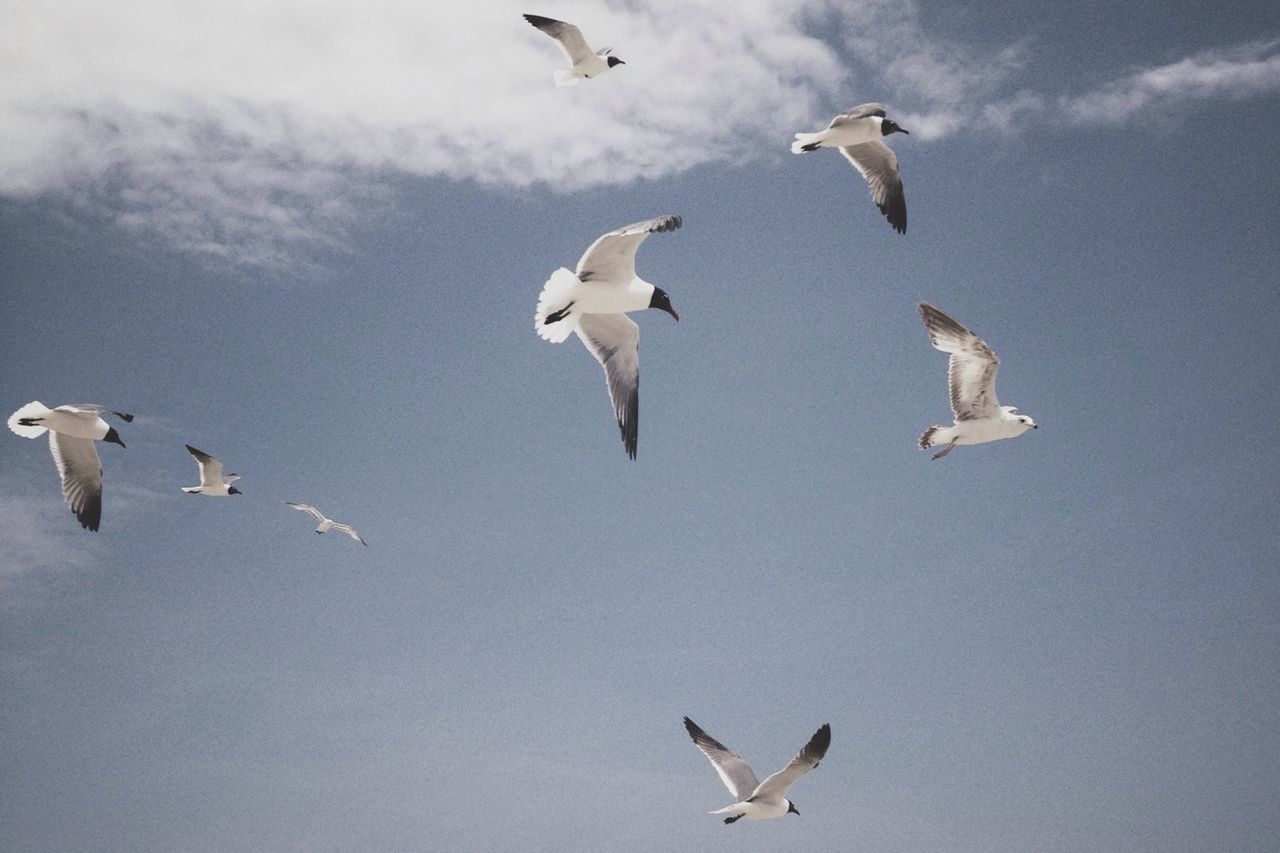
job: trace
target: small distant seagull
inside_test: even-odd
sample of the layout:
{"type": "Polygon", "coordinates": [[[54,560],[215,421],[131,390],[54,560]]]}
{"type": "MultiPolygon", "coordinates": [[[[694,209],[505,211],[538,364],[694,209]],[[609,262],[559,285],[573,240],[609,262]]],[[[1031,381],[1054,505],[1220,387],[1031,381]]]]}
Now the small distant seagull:
{"type": "Polygon", "coordinates": [[[824,724],[816,731],[807,744],[783,769],[758,782],[752,769],[742,758],[714,739],[686,716],[683,721],[693,741],[710,761],[723,782],[737,799],[735,803],[709,814],[728,814],[723,823],[730,824],[744,817],[750,820],[761,820],[779,817],[789,813],[801,814],[785,795],[792,784],[819,764],[830,745],[831,733],[829,724],[824,724]]]}
{"type": "Polygon", "coordinates": [[[345,533],[349,536],[367,547],[367,543],[363,540],[356,530],[349,525],[334,521],[326,517],[315,507],[309,504],[286,501],[287,505],[297,510],[306,512],[319,522],[315,532],[318,534],[322,534],[332,529],[345,533]]]}
{"type": "Polygon", "coordinates": [[[918,446],[923,449],[945,444],[946,448],[932,457],[936,460],[946,456],[957,445],[973,445],[1017,436],[1030,429],[1038,428],[1031,418],[1017,413],[1016,407],[999,405],[996,395],[995,382],[1000,361],[995,354],[980,338],[932,305],[922,302],[917,306],[932,343],[937,350],[949,353],[949,392],[955,423],[952,427],[932,426],[921,435],[918,446]]]}
{"type": "Polygon", "coordinates": [[[796,133],[791,149],[796,154],[813,151],[821,147],[837,147],[867,181],[872,199],[896,231],[906,234],[907,216],[904,191],[896,156],[882,138],[896,132],[910,134],[886,116],[885,108],[880,103],[866,103],[853,108],[835,117],[826,130],[812,133],[796,133]]]}
{"type": "MultiPolygon", "coordinates": [[[[71,404],[49,409],[37,400],[23,406],[8,419],[8,426],[16,435],[34,439],[49,431],[50,449],[60,476],[64,498],[81,525],[91,531],[98,531],[101,517],[102,469],[94,441],[105,441],[125,446],[118,432],[101,417],[110,410],[96,404],[71,404]]],[[[132,415],[120,412],[110,412],[127,423],[134,421],[132,415]]]]}
{"type": "Polygon", "coordinates": [[[634,261],[638,248],[649,234],[677,230],[682,223],[680,216],[666,215],[630,225],[599,237],[579,259],[576,274],[563,267],[554,271],[542,290],[535,313],[535,330],[540,337],[557,344],[575,332],[604,369],[609,393],[627,454],[632,459],[636,458],[638,430],[638,349],[639,327],[624,313],[654,307],[679,319],[666,292],[636,276],[634,261]]]}
{"type": "Polygon", "coordinates": [[[526,13],[523,18],[537,29],[556,40],[571,63],[570,69],[558,69],[554,71],[554,80],[557,87],[576,84],[581,79],[595,77],[615,66],[627,63],[616,57],[610,56],[611,48],[604,48],[593,52],[576,26],[550,18],[526,13]]]}
{"type": "Polygon", "coordinates": [[[192,494],[200,494],[208,496],[225,496],[243,494],[239,490],[230,484],[239,479],[239,475],[232,473],[224,477],[222,473],[222,464],[218,459],[189,445],[185,445],[186,449],[197,460],[199,467],[201,484],[197,486],[181,487],[184,492],[192,494]]]}

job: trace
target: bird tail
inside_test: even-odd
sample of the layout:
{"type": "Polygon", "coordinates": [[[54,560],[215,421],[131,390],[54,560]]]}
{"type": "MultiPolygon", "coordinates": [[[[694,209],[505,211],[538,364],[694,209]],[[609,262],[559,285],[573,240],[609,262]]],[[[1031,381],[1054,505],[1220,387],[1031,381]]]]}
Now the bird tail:
{"type": "Polygon", "coordinates": [[[939,425],[934,425],[924,431],[919,440],[919,447],[923,450],[945,442],[941,439],[935,439],[935,434],[946,428],[939,425]]]}
{"type": "Polygon", "coordinates": [[[190,493],[194,494],[199,492],[201,488],[200,486],[191,486],[189,487],[181,487],[182,491],[186,493],[190,493]]]}
{"type": "Polygon", "coordinates": [[[791,149],[792,153],[798,154],[813,151],[820,147],[823,136],[822,132],[814,133],[795,133],[795,140],[792,144],[791,149]]]}
{"type": "Polygon", "coordinates": [[[26,419],[43,417],[51,411],[39,401],[32,401],[19,409],[11,415],[7,422],[8,427],[16,434],[20,436],[33,439],[41,436],[48,431],[46,427],[33,424],[27,425],[19,422],[26,419]]]}
{"type": "Polygon", "coordinates": [[[540,294],[535,314],[535,329],[538,335],[544,339],[556,343],[563,342],[577,327],[579,315],[572,310],[573,303],[572,292],[580,283],[578,277],[571,271],[562,267],[552,273],[540,294]]]}
{"type": "Polygon", "coordinates": [[[575,76],[569,69],[556,69],[553,73],[553,77],[556,87],[563,87],[577,84],[581,78],[575,76]]]}

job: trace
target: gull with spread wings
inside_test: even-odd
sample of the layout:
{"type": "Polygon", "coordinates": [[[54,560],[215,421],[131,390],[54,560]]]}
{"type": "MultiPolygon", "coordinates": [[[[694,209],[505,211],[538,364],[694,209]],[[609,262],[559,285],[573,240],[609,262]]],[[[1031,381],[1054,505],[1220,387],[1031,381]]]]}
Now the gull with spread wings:
{"type": "Polygon", "coordinates": [[[297,510],[307,513],[317,520],[318,525],[315,531],[319,535],[331,530],[336,530],[344,533],[367,547],[366,543],[354,528],[347,524],[329,519],[314,506],[309,504],[296,502],[286,501],[287,505],[297,510]]]}
{"type": "Polygon", "coordinates": [[[554,80],[557,87],[575,84],[584,78],[589,79],[625,62],[611,55],[611,48],[606,47],[593,52],[578,27],[565,22],[533,14],[524,14],[524,20],[556,41],[571,63],[571,68],[554,70],[554,80]]]}

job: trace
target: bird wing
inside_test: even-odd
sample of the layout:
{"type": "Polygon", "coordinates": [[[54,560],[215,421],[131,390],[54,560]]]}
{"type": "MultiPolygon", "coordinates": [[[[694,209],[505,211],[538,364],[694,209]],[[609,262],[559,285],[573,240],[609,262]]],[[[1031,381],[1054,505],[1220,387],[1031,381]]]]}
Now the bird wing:
{"type": "Polygon", "coordinates": [[[755,791],[759,784],[751,767],[738,755],[710,736],[687,716],[682,719],[687,730],[696,745],[709,760],[723,782],[739,802],[743,801],[755,791]]]}
{"type": "Polygon", "coordinates": [[[627,456],[636,458],[638,431],[638,350],[639,326],[624,314],[584,314],[579,319],[576,332],[587,348],[602,366],[605,372],[610,399],[618,422],[627,456]]]}
{"type": "Polygon", "coordinates": [[[883,104],[873,102],[859,105],[848,110],[834,117],[828,127],[830,129],[838,126],[848,121],[875,116],[886,117],[886,111],[883,104]]]}
{"type": "Polygon", "coordinates": [[[578,27],[565,22],[537,15],[525,14],[524,19],[537,29],[556,40],[572,64],[576,64],[595,55],[588,45],[578,27]]]}
{"type": "Polygon", "coordinates": [[[73,437],[50,431],[50,449],[60,476],[64,498],[83,527],[93,532],[99,529],[101,513],[101,463],[92,440],[73,437]]]}
{"type": "Polygon", "coordinates": [[[325,516],[315,507],[309,504],[287,501],[284,502],[289,506],[300,511],[306,512],[319,522],[327,520],[325,516]]]}
{"type": "Polygon", "coordinates": [[[354,528],[347,524],[333,521],[331,529],[340,531],[345,533],[354,539],[367,547],[367,544],[361,537],[354,528]]]}
{"type": "Polygon", "coordinates": [[[219,486],[223,484],[221,473],[222,466],[219,460],[189,445],[185,445],[186,449],[197,460],[200,470],[201,486],[219,486]]]}
{"type": "Polygon", "coordinates": [[[1000,362],[994,352],[976,335],[933,306],[921,302],[918,307],[933,346],[939,350],[950,354],[949,367],[949,386],[951,406],[957,421],[994,418],[1000,410],[995,388],[996,376],[1000,362]]]}
{"type": "Polygon", "coordinates": [[[122,420],[127,423],[132,423],[134,419],[134,415],[127,413],[110,410],[105,406],[97,404],[81,403],[75,404],[68,404],[57,407],[56,410],[70,413],[85,414],[92,414],[97,416],[101,416],[109,413],[113,414],[122,420]]]}
{"type": "Polygon", "coordinates": [[[650,233],[673,231],[682,225],[681,217],[674,215],[665,215],[626,226],[601,236],[589,247],[578,262],[576,273],[581,282],[598,280],[628,284],[635,276],[634,258],[639,247],[650,233]]]}
{"type": "Polygon", "coordinates": [[[751,798],[763,796],[770,797],[783,797],[791,785],[802,776],[817,766],[829,747],[831,735],[830,726],[824,723],[814,734],[804,748],[781,770],[771,775],[758,785],[751,794],[751,798]]]}
{"type": "Polygon", "coordinates": [[[905,233],[907,225],[907,215],[904,192],[898,164],[895,154],[884,142],[877,140],[856,145],[840,147],[840,151],[857,169],[867,182],[871,197],[881,212],[888,220],[892,227],[900,233],[905,233]]]}

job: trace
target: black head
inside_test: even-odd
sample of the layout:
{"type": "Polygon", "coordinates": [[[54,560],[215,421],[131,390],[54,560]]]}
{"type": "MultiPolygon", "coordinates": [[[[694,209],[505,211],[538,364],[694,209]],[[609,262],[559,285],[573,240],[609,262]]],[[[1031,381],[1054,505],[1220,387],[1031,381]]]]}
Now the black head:
{"type": "Polygon", "coordinates": [[[658,309],[669,313],[674,319],[678,321],[679,317],[671,304],[668,294],[660,288],[655,287],[648,307],[658,309]]]}
{"type": "Polygon", "coordinates": [[[620,65],[627,64],[622,60],[613,56],[609,56],[607,59],[607,63],[610,68],[620,65]]]}
{"type": "Polygon", "coordinates": [[[233,486],[228,486],[228,495],[238,495],[243,493],[233,486]]]}
{"type": "Polygon", "coordinates": [[[103,441],[118,444],[123,448],[125,445],[116,429],[112,427],[108,429],[107,435],[103,438],[103,441]]]}
{"type": "Polygon", "coordinates": [[[799,815],[800,813],[793,803],[788,800],[788,804],[789,806],[787,814],[794,813],[799,815]]]}
{"type": "Polygon", "coordinates": [[[887,136],[893,133],[901,133],[909,135],[909,131],[901,127],[894,121],[886,118],[882,120],[881,128],[883,136],[887,136]]]}

